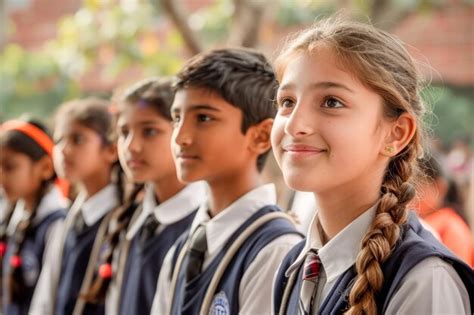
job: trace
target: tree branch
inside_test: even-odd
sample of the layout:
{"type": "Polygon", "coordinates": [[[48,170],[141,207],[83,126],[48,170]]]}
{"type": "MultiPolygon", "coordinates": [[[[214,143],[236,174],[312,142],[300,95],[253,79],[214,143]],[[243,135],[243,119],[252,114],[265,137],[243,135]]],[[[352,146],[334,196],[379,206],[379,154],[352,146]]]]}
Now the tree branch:
{"type": "Polygon", "coordinates": [[[254,47],[258,44],[259,38],[259,32],[262,22],[266,6],[270,2],[267,0],[234,0],[234,5],[235,9],[233,17],[229,40],[229,45],[243,46],[248,47],[254,47]]]}
{"type": "Polygon", "coordinates": [[[162,6],[166,13],[172,20],[178,30],[182,36],[186,46],[190,51],[193,55],[199,53],[203,50],[201,42],[198,39],[194,31],[190,27],[187,21],[187,17],[183,9],[178,6],[178,1],[172,0],[160,0],[162,6]]]}

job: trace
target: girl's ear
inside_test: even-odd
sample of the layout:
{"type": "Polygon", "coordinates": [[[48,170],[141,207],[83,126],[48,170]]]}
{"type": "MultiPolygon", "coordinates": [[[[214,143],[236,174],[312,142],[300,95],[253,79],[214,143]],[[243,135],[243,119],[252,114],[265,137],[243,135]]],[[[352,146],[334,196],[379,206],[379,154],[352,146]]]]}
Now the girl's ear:
{"type": "Polygon", "coordinates": [[[385,140],[385,144],[382,148],[381,154],[388,157],[392,157],[395,156],[405,148],[409,144],[413,137],[417,128],[416,124],[416,120],[411,115],[407,113],[402,113],[392,124],[388,134],[385,140]]]}
{"type": "Polygon", "coordinates": [[[274,120],[271,118],[267,118],[258,124],[253,126],[249,128],[248,132],[250,133],[250,150],[254,152],[258,155],[262,154],[268,151],[271,147],[270,135],[274,120]]]}
{"type": "Polygon", "coordinates": [[[107,162],[112,163],[116,162],[118,159],[118,152],[116,143],[112,143],[107,145],[103,148],[104,157],[107,162]]]}
{"type": "Polygon", "coordinates": [[[36,163],[40,178],[45,181],[51,179],[54,175],[54,167],[53,162],[51,157],[47,155],[45,155],[38,161],[36,163]]]}

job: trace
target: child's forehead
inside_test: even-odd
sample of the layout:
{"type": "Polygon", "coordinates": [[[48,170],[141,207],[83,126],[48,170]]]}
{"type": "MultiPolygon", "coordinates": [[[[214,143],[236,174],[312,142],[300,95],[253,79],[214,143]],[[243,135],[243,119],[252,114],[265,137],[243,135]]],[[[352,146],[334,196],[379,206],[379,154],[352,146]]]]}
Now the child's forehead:
{"type": "Polygon", "coordinates": [[[179,111],[183,111],[183,112],[196,110],[199,109],[206,109],[218,111],[224,110],[229,107],[235,108],[237,106],[234,106],[228,102],[216,91],[201,87],[189,87],[178,90],[176,93],[173,104],[171,108],[173,112],[179,111]]]}

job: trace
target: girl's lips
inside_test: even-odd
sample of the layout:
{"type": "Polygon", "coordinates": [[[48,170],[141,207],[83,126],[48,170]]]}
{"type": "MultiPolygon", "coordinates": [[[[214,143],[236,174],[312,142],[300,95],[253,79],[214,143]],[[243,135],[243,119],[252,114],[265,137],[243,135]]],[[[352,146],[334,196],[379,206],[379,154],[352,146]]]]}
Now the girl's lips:
{"type": "Polygon", "coordinates": [[[288,145],[284,145],[283,147],[283,151],[291,153],[320,153],[326,151],[326,150],[316,147],[307,145],[295,144],[290,144],[288,145]]]}
{"type": "Polygon", "coordinates": [[[143,167],[143,166],[147,164],[142,160],[132,159],[127,161],[127,165],[132,169],[143,167]]]}

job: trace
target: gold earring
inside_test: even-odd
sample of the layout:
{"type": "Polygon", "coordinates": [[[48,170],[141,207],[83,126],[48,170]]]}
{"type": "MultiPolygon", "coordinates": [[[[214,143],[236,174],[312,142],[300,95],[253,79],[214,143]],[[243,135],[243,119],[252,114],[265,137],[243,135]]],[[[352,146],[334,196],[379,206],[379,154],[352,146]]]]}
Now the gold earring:
{"type": "Polygon", "coordinates": [[[389,153],[390,154],[394,153],[395,150],[393,146],[387,146],[386,148],[385,146],[385,151],[389,153]]]}

